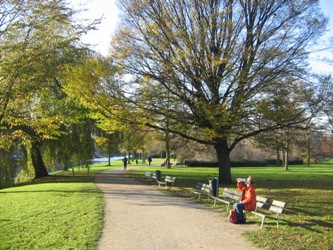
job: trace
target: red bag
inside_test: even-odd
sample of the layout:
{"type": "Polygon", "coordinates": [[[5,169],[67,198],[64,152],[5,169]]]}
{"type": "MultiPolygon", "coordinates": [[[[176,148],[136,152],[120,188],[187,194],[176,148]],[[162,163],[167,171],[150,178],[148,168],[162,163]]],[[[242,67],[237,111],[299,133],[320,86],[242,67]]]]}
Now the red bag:
{"type": "Polygon", "coordinates": [[[234,224],[238,222],[238,215],[236,210],[231,210],[229,214],[228,219],[231,223],[235,223],[234,224]]]}

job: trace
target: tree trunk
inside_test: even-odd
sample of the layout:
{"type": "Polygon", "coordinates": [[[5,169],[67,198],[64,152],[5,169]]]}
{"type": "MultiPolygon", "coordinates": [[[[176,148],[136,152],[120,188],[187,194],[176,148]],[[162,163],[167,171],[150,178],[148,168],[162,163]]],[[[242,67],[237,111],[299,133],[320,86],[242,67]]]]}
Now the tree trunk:
{"type": "Polygon", "coordinates": [[[289,164],[288,166],[289,162],[288,163],[289,159],[289,142],[287,142],[287,143],[284,156],[285,156],[284,163],[284,169],[287,170],[289,169],[289,164]]]}
{"type": "Polygon", "coordinates": [[[66,159],[63,161],[64,170],[67,171],[69,170],[70,166],[70,161],[66,159]]]}
{"type": "Polygon", "coordinates": [[[49,176],[48,172],[44,163],[41,152],[40,151],[40,144],[37,142],[32,142],[31,148],[30,150],[32,161],[33,166],[35,171],[35,178],[39,178],[47,176],[49,176]]]}
{"type": "Polygon", "coordinates": [[[145,164],[145,160],[146,156],[145,155],[145,151],[143,147],[142,152],[142,159],[141,163],[144,164],[145,164]]]}
{"type": "Polygon", "coordinates": [[[309,134],[307,134],[307,165],[309,166],[311,162],[311,146],[310,142],[311,143],[309,134]]]}
{"type": "Polygon", "coordinates": [[[165,133],[165,144],[166,158],[164,164],[165,167],[167,168],[171,168],[170,159],[170,134],[167,130],[165,133]]]}
{"type": "Polygon", "coordinates": [[[280,166],[281,164],[280,153],[280,149],[281,148],[277,147],[276,152],[276,166],[280,166]]]}
{"type": "Polygon", "coordinates": [[[170,141],[169,132],[166,132],[166,166],[167,168],[171,168],[170,159],[170,141]]]}
{"type": "Polygon", "coordinates": [[[222,184],[230,184],[232,183],[231,174],[230,152],[230,151],[227,145],[227,142],[223,142],[215,145],[214,146],[215,149],[217,154],[218,159],[219,175],[219,183],[222,184]]]}
{"type": "Polygon", "coordinates": [[[285,160],[284,169],[287,170],[289,169],[288,162],[288,153],[289,155],[288,151],[288,149],[285,154],[285,160]]]}
{"type": "Polygon", "coordinates": [[[109,152],[108,157],[108,166],[111,166],[111,154],[109,152]]]}

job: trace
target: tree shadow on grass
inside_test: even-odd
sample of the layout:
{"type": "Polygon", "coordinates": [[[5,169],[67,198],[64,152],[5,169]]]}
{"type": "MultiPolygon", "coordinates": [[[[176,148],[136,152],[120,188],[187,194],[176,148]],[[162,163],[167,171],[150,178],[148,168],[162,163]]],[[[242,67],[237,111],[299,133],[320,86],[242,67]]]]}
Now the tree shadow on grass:
{"type": "Polygon", "coordinates": [[[312,232],[319,233],[321,234],[325,232],[325,228],[333,228],[333,223],[328,221],[319,220],[309,219],[311,220],[306,220],[303,222],[293,222],[285,220],[281,220],[285,222],[286,222],[287,225],[292,228],[299,227],[308,230],[312,232]]]}

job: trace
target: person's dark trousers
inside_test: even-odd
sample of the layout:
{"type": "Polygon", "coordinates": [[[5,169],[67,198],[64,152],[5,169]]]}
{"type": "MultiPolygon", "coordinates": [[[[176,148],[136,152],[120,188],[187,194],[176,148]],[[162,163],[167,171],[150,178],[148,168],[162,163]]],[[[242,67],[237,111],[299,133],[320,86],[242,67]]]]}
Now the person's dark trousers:
{"type": "Polygon", "coordinates": [[[243,210],[245,209],[245,205],[241,203],[236,203],[238,204],[234,204],[234,207],[237,212],[239,221],[244,221],[245,219],[244,213],[243,210]]]}

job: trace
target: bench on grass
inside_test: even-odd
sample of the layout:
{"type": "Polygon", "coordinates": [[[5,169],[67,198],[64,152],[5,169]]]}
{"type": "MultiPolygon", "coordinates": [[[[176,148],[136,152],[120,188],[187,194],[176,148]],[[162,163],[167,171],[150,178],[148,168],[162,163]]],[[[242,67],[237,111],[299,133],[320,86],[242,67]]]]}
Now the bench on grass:
{"type": "Polygon", "coordinates": [[[242,196],[242,192],[241,192],[238,190],[228,188],[224,188],[223,193],[221,197],[212,197],[212,198],[214,201],[214,206],[215,206],[217,202],[221,202],[227,205],[227,213],[229,210],[230,204],[236,203],[240,202],[242,196]]]}
{"type": "Polygon", "coordinates": [[[256,215],[256,217],[260,216],[262,218],[261,227],[262,229],[264,225],[265,218],[268,218],[276,220],[278,230],[279,228],[279,223],[278,218],[279,220],[279,215],[283,213],[286,203],[284,202],[279,201],[270,199],[263,197],[257,196],[257,207],[255,211],[251,211],[252,214],[256,215]]]}
{"type": "Polygon", "coordinates": [[[150,172],[146,172],[144,176],[146,178],[150,180],[156,180],[156,174],[154,174],[150,172]]]}
{"type": "Polygon", "coordinates": [[[161,185],[165,185],[165,187],[169,186],[173,186],[176,179],[176,177],[166,176],[164,180],[165,181],[159,181],[157,180],[158,185],[159,183],[159,188],[161,185]]]}
{"type": "Polygon", "coordinates": [[[146,172],[144,176],[146,178],[151,178],[152,174],[151,172],[146,172]]]}
{"type": "Polygon", "coordinates": [[[189,190],[189,192],[193,194],[198,195],[198,200],[202,199],[201,198],[201,195],[206,195],[204,196],[212,197],[211,188],[209,184],[206,184],[199,182],[198,183],[197,182],[194,190],[189,190]]]}

